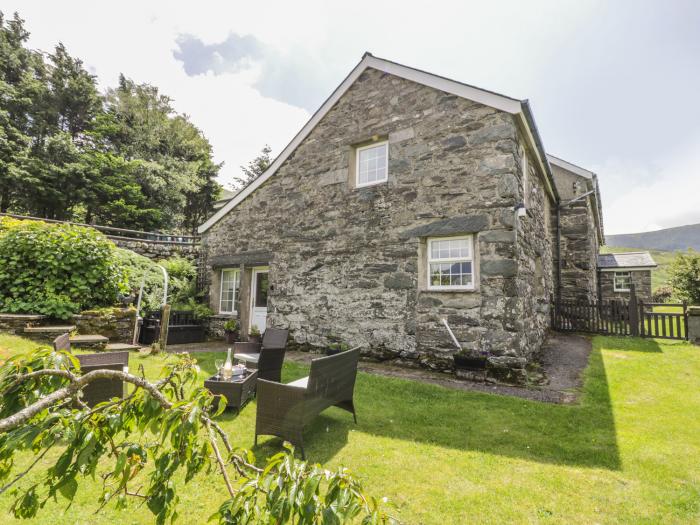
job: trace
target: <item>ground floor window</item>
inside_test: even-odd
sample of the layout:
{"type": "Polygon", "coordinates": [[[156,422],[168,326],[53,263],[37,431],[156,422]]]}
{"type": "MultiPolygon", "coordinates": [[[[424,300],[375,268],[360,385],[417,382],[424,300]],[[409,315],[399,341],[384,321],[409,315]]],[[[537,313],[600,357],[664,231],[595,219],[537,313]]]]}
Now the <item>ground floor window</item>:
{"type": "Polygon", "coordinates": [[[240,277],[240,269],[221,269],[221,276],[220,311],[221,314],[236,314],[236,302],[239,291],[240,277]]]}
{"type": "Polygon", "coordinates": [[[614,272],[614,292],[629,292],[631,283],[631,272],[614,272]]]}
{"type": "Polygon", "coordinates": [[[441,238],[429,238],[427,248],[428,262],[428,288],[432,290],[474,290],[474,278],[473,235],[466,236],[441,238]]]}

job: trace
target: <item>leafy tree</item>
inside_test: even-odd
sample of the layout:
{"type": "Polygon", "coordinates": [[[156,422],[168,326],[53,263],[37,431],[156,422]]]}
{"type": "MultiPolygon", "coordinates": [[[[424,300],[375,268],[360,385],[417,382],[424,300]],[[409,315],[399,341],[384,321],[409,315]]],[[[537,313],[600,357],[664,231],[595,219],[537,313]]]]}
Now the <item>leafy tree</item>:
{"type": "Polygon", "coordinates": [[[141,377],[116,370],[96,370],[82,374],[76,357],[67,352],[56,352],[44,347],[26,355],[13,356],[0,366],[0,471],[1,493],[17,486],[11,511],[17,518],[32,518],[38,515],[49,498],[75,499],[80,479],[101,479],[103,492],[98,503],[100,508],[112,503],[121,508],[128,498],[141,498],[159,525],[177,519],[180,485],[178,474],[183,472],[185,485],[202,473],[216,471],[227,496],[211,517],[224,524],[283,523],[312,524],[340,524],[355,520],[367,524],[389,523],[390,519],[380,501],[365,494],[360,483],[343,468],[330,471],[295,460],[292,450],[272,457],[263,468],[258,467],[251,452],[233,448],[227,435],[215,421],[225,408],[225,399],[215,397],[203,388],[196,388],[198,370],[194,359],[185,354],[166,367],[160,381],[153,383],[141,377]],[[81,402],[81,392],[87,385],[100,378],[116,379],[129,383],[133,388],[131,395],[90,407],[81,402]],[[36,458],[19,473],[14,462],[17,453],[31,450],[36,458]],[[20,486],[26,474],[35,470],[43,472],[34,480],[20,486]],[[47,454],[57,448],[58,455],[47,454]]]}
{"type": "Polygon", "coordinates": [[[86,71],[81,60],[71,56],[65,46],[59,43],[52,54],[45,55],[25,47],[29,35],[18,15],[7,21],[0,12],[0,212],[12,211],[55,219],[66,219],[140,229],[165,229],[177,231],[194,231],[211,213],[220,188],[215,179],[221,167],[213,162],[211,146],[204,135],[183,115],[174,112],[170,99],[148,84],[137,84],[121,75],[118,86],[102,96],[98,91],[95,77],[86,71]]]}
{"type": "Polygon", "coordinates": [[[37,101],[41,99],[44,91],[42,80],[44,76],[44,64],[41,55],[24,47],[30,34],[24,28],[24,22],[16,13],[11,20],[6,20],[0,11],[0,212],[6,212],[12,207],[21,207],[23,180],[27,175],[26,164],[31,152],[32,139],[37,101]]]}
{"type": "Polygon", "coordinates": [[[243,173],[243,175],[234,179],[237,186],[241,188],[245,188],[263,173],[267,170],[271,162],[270,154],[272,150],[269,145],[265,145],[258,156],[257,156],[245,166],[240,167],[243,173]]]}
{"type": "Polygon", "coordinates": [[[674,294],[679,300],[686,301],[692,304],[700,305],[700,253],[690,250],[686,253],[678,253],[669,268],[669,282],[674,294]]]}

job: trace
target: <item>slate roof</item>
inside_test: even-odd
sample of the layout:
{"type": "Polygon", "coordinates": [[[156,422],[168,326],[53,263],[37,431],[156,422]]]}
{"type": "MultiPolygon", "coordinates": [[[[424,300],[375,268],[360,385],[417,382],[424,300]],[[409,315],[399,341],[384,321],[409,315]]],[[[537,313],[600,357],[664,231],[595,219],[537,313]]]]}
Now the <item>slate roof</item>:
{"type": "Polygon", "coordinates": [[[657,264],[652,257],[649,252],[643,251],[645,252],[630,252],[620,253],[598,254],[598,267],[602,269],[609,268],[642,268],[644,267],[655,268],[657,264]]]}

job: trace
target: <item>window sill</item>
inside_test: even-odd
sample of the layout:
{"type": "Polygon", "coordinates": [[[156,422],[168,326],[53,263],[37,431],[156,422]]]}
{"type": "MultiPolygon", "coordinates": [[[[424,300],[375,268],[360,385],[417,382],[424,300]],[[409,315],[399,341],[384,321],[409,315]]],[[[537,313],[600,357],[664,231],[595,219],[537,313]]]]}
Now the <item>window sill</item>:
{"type": "Polygon", "coordinates": [[[447,293],[475,293],[479,292],[479,288],[427,288],[422,290],[423,292],[428,293],[436,293],[440,294],[447,293]]]}
{"type": "Polygon", "coordinates": [[[236,313],[238,312],[219,312],[210,317],[215,318],[224,318],[228,319],[231,318],[236,318],[238,314],[236,313]]]}
{"type": "Polygon", "coordinates": [[[388,179],[386,180],[369,183],[361,184],[356,183],[354,189],[359,189],[368,188],[381,185],[386,184],[388,183],[388,179]]]}

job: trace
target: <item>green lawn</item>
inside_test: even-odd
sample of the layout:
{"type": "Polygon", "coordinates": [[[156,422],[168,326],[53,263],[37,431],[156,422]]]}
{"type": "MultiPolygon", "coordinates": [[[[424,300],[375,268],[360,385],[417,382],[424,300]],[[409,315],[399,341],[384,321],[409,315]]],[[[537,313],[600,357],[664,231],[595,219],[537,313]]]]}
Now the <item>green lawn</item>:
{"type": "MultiPolygon", "coordinates": [[[[560,406],[495,395],[456,391],[404,380],[359,374],[356,393],[359,424],[355,426],[349,413],[330,408],[306,433],[308,458],[332,466],[342,464],[351,468],[373,494],[388,496],[396,505],[395,513],[404,523],[567,523],[683,524],[700,522],[700,348],[686,343],[596,336],[580,405],[560,406]]],[[[99,489],[93,481],[85,481],[73,506],[66,510],[64,501],[49,504],[36,524],[67,524],[150,523],[148,512],[132,501],[127,512],[110,508],[94,516],[99,489]]],[[[181,523],[203,523],[225,496],[218,478],[203,476],[181,489],[181,523]]],[[[253,444],[254,402],[236,416],[226,413],[221,422],[236,444],[249,447],[253,444]]],[[[151,376],[159,369],[165,357],[134,357],[129,367],[135,371],[141,363],[151,376]]],[[[255,454],[262,458],[279,450],[279,440],[265,438],[255,454]]],[[[283,374],[285,382],[305,374],[303,366],[287,363],[283,374]]],[[[213,354],[202,354],[202,378],[212,371],[213,354]]],[[[0,347],[13,348],[13,340],[2,338],[0,347]]],[[[9,497],[0,497],[0,508],[9,508],[9,497]]],[[[13,523],[12,518],[3,516],[2,523],[13,523]]]]}

